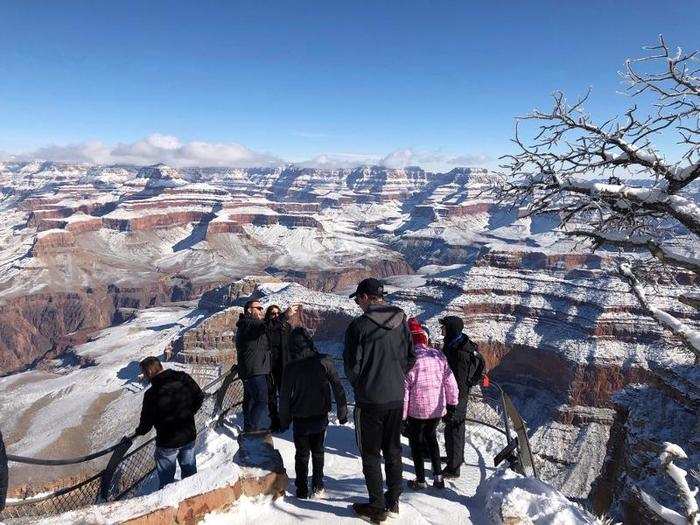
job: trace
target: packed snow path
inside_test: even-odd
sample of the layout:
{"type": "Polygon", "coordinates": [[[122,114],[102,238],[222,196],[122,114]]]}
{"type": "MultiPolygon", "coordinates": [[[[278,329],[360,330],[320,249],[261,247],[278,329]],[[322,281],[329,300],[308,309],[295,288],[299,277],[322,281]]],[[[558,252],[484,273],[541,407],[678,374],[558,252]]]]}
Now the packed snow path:
{"type": "MultiPolygon", "coordinates": [[[[353,502],[368,500],[362,470],[361,460],[357,452],[354,429],[351,423],[343,426],[332,423],[327,430],[325,465],[325,496],[321,499],[302,500],[295,497],[294,474],[294,457],[295,451],[291,431],[273,437],[274,445],[281,453],[290,479],[287,496],[274,501],[269,498],[254,499],[242,498],[227,512],[210,514],[201,522],[205,525],[242,524],[315,522],[358,523],[357,518],[350,507],[353,502]]],[[[465,449],[465,464],[462,468],[462,476],[457,480],[447,480],[445,490],[436,490],[431,487],[421,492],[410,491],[406,486],[400,501],[400,512],[398,517],[388,518],[392,523],[427,523],[480,524],[486,521],[479,510],[484,504],[475,497],[476,488],[494,471],[492,459],[505,443],[505,437],[493,430],[481,425],[471,425],[467,431],[467,443],[465,449]]],[[[211,435],[207,448],[222,448],[214,442],[232,438],[237,432],[236,428],[227,425],[222,431],[211,435]]],[[[403,439],[404,482],[414,478],[414,472],[407,441],[403,439]]],[[[430,467],[426,462],[426,475],[430,478],[430,467]]],[[[233,441],[229,446],[235,446],[233,441]]]]}

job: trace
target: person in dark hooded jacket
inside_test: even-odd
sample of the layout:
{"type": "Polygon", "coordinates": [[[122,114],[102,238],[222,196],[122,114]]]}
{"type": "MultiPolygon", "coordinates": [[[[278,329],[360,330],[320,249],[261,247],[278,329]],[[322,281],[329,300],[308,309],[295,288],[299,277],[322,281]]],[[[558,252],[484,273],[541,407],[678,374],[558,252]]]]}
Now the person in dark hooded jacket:
{"type": "Polygon", "coordinates": [[[448,412],[445,418],[445,445],[447,456],[447,465],[443,472],[443,478],[456,478],[460,476],[460,468],[464,461],[465,431],[465,422],[469,393],[471,388],[480,382],[484,371],[485,363],[484,359],[478,351],[477,347],[463,331],[464,325],[462,319],[456,316],[447,316],[439,320],[444,340],[443,352],[456,379],[459,391],[458,404],[454,407],[448,407],[448,412]]]}
{"type": "Polygon", "coordinates": [[[308,486],[308,466],[310,454],[312,461],[312,495],[319,496],[324,489],[323,478],[325,432],[328,425],[328,414],[331,409],[331,389],[335,397],[339,424],[347,423],[347,406],[346,395],[331,359],[327,355],[317,353],[311,337],[303,327],[292,329],[291,336],[290,360],[284,370],[280,398],[280,424],[282,429],[286,429],[293,421],[293,434],[296,451],[295,460],[297,497],[306,499],[309,495],[308,486]]]}
{"type": "Polygon", "coordinates": [[[401,309],[385,303],[383,285],[378,279],[368,278],[359,283],[355,292],[350,296],[363,311],[363,315],[354,319],[346,330],[343,356],[346,375],[354,390],[356,405],[354,414],[357,440],[363,464],[363,471],[369,495],[369,503],[355,503],[352,508],[359,516],[378,522],[385,520],[388,512],[398,513],[398,503],[402,488],[401,433],[405,384],[405,376],[417,360],[405,314],[401,309]],[[381,455],[384,456],[388,492],[384,493],[381,466],[381,455]]]}
{"type": "Polygon", "coordinates": [[[151,382],[151,387],[145,392],[139,424],[135,431],[135,435],[145,435],[155,426],[156,432],[155,462],[160,488],[174,481],[176,470],[176,460],[180,465],[182,479],[197,473],[195,449],[195,442],[197,433],[194,416],[201,407],[205,397],[203,392],[194,379],[185,372],[165,369],[156,357],[147,357],[139,363],[143,375],[151,382]]]}

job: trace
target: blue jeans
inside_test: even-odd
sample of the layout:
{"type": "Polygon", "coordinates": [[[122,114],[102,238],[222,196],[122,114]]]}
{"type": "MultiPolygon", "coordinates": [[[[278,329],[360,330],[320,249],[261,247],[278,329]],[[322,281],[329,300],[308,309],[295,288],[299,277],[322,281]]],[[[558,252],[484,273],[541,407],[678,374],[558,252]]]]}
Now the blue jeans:
{"type": "Polygon", "coordinates": [[[174,481],[176,469],[176,461],[179,463],[181,471],[181,479],[184,479],[196,473],[197,471],[195,449],[195,441],[178,448],[170,448],[156,447],[154,456],[156,464],[156,468],[159,481],[159,489],[174,481]]]}
{"type": "Polygon", "coordinates": [[[266,375],[256,375],[243,381],[244,392],[243,403],[243,417],[244,415],[243,430],[246,432],[264,430],[270,429],[270,422],[268,404],[268,384],[266,375]]]}

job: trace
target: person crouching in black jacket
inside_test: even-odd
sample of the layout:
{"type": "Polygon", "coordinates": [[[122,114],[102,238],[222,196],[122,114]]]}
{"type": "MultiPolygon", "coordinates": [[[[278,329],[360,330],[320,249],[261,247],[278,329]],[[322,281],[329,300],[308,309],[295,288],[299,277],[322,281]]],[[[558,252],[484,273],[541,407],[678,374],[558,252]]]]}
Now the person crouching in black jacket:
{"type": "Polygon", "coordinates": [[[197,473],[195,449],[196,431],[194,416],[203,404],[204,394],[194,379],[185,372],[165,369],[156,357],[147,357],[139,363],[143,375],[151,382],[151,387],[145,392],[139,425],[135,431],[135,435],[146,435],[154,426],[156,430],[155,460],[160,489],[174,481],[176,469],[176,460],[180,465],[182,479],[197,473]]]}
{"type": "Polygon", "coordinates": [[[338,421],[341,425],[347,423],[347,402],[344,390],[331,359],[326,355],[317,353],[310,336],[304,328],[298,327],[292,330],[291,336],[290,361],[284,369],[280,399],[280,420],[283,431],[293,422],[293,434],[296,451],[295,460],[297,498],[309,498],[308,483],[308,466],[310,453],[312,461],[312,496],[321,497],[324,488],[323,477],[325,432],[328,425],[328,414],[331,409],[331,388],[336,400],[338,421]]]}

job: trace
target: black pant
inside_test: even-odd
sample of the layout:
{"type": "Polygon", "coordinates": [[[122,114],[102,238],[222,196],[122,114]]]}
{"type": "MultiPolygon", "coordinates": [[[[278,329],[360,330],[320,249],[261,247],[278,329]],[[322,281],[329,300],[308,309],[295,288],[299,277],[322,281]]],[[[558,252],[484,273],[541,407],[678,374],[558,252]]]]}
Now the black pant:
{"type": "Polygon", "coordinates": [[[454,413],[453,422],[446,423],[445,428],[445,444],[447,459],[447,469],[458,469],[464,462],[465,434],[466,403],[464,403],[464,407],[458,406],[454,413]]]}
{"type": "Polygon", "coordinates": [[[388,409],[369,407],[356,407],[354,413],[357,443],[362,459],[363,471],[369,495],[369,505],[383,510],[397,503],[402,491],[402,469],[401,446],[400,440],[403,408],[388,409]],[[383,493],[383,481],[381,469],[381,454],[383,454],[387,481],[387,493],[383,493]]]}
{"type": "Polygon", "coordinates": [[[408,434],[412,457],[415,466],[416,480],[421,482],[425,482],[425,471],[424,462],[426,453],[430,459],[434,476],[441,474],[441,464],[440,451],[436,432],[440,418],[428,419],[415,419],[409,417],[407,422],[408,428],[408,434]]]}
{"type": "Polygon", "coordinates": [[[268,410],[270,417],[270,427],[273,432],[279,431],[280,423],[278,405],[278,394],[279,388],[273,375],[270,373],[267,377],[268,391],[268,410]]]}
{"type": "Polygon", "coordinates": [[[308,471],[309,457],[311,454],[312,466],[312,485],[313,489],[323,488],[324,449],[325,429],[320,432],[300,435],[294,432],[294,440],[296,451],[295,457],[296,485],[297,489],[304,491],[308,491],[308,471]]]}

